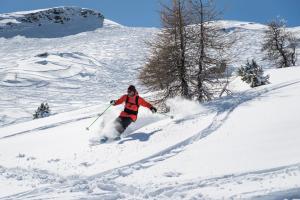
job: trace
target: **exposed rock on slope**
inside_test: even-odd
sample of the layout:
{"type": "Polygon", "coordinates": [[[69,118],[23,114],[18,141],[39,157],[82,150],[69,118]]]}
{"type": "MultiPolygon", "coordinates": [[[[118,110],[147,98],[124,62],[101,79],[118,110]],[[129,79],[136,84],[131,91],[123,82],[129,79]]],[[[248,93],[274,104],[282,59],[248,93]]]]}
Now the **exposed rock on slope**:
{"type": "Polygon", "coordinates": [[[10,38],[19,35],[27,37],[35,37],[40,38],[47,37],[45,38],[61,37],[76,34],[81,32],[90,31],[94,30],[103,26],[104,16],[100,13],[93,10],[75,7],[59,7],[55,8],[52,8],[40,10],[11,13],[4,14],[0,14],[0,37],[10,38]]]}

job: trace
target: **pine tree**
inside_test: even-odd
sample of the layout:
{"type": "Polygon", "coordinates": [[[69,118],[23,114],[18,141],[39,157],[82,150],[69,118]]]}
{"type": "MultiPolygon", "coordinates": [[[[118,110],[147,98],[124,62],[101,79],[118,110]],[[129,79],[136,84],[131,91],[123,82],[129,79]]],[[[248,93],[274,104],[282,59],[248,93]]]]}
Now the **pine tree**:
{"type": "Polygon", "coordinates": [[[241,66],[238,70],[238,75],[242,77],[241,79],[247,83],[250,84],[251,87],[255,87],[267,84],[269,83],[269,75],[265,76],[263,75],[264,73],[262,67],[261,67],[252,59],[251,64],[248,60],[245,66],[241,66]]]}

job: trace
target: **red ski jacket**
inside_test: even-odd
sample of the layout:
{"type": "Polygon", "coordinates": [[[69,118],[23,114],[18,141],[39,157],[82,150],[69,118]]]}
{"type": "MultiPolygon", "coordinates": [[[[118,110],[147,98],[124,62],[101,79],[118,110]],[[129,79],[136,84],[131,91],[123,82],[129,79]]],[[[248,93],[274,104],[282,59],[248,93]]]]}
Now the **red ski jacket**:
{"type": "Polygon", "coordinates": [[[127,96],[129,95],[124,95],[115,102],[115,105],[118,105],[123,103],[124,101],[125,103],[124,111],[123,111],[120,113],[120,117],[129,117],[134,121],[138,120],[137,119],[138,111],[140,105],[142,106],[150,109],[152,106],[152,105],[141,97],[139,97],[137,93],[132,97],[127,96]]]}

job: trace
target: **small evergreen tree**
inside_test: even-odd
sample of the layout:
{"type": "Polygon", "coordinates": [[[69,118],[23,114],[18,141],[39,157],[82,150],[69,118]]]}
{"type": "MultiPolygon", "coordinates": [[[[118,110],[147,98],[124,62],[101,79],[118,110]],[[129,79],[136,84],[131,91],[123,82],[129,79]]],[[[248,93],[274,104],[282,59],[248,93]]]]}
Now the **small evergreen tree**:
{"type": "Polygon", "coordinates": [[[48,103],[42,103],[38,108],[33,115],[33,119],[43,118],[46,117],[50,116],[50,109],[48,103]]]}
{"type": "Polygon", "coordinates": [[[257,64],[255,60],[252,59],[251,64],[248,60],[245,66],[241,66],[238,70],[238,75],[242,77],[241,79],[247,83],[250,84],[251,87],[256,87],[262,85],[268,84],[269,82],[269,75],[265,76],[262,74],[264,73],[262,67],[261,67],[257,64]]]}

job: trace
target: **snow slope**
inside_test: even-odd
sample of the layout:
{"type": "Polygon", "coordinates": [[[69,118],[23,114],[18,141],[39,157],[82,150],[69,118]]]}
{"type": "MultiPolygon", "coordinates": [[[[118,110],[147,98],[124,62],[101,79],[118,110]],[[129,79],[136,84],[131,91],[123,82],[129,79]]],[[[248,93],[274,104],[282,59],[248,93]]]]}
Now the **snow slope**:
{"type": "MultiPolygon", "coordinates": [[[[92,198],[105,199],[191,199],[252,198],[275,194],[272,199],[286,193],[294,198],[300,198],[300,180],[299,147],[300,141],[298,120],[300,93],[300,67],[267,70],[272,78],[272,84],[258,88],[236,92],[232,97],[228,97],[200,106],[195,103],[176,99],[170,102],[175,119],[152,115],[149,111],[144,109],[139,119],[120,141],[95,146],[91,140],[96,136],[97,126],[90,133],[84,129],[92,120],[91,116],[101,107],[92,107],[56,115],[52,117],[32,121],[1,128],[0,151],[1,164],[0,179],[2,199],[43,199],[50,198],[67,199],[92,198]],[[7,188],[15,188],[11,193],[7,188]]],[[[116,116],[117,109],[113,108],[106,117],[116,116]]]]}
{"type": "Polygon", "coordinates": [[[14,123],[31,120],[34,112],[43,101],[48,101],[53,114],[107,102],[111,99],[117,97],[126,89],[128,84],[136,84],[137,67],[138,69],[144,61],[148,50],[144,42],[145,38],[152,39],[158,29],[153,28],[132,28],[124,27],[108,20],[104,20],[104,26],[94,31],[80,33],[75,35],[59,38],[26,38],[18,36],[11,39],[0,38],[0,93],[2,94],[0,100],[0,126],[8,125],[14,123]]]}
{"type": "Polygon", "coordinates": [[[255,57],[263,63],[272,84],[252,89],[233,76],[230,85],[234,95],[201,105],[197,103],[180,99],[173,99],[168,102],[174,119],[158,114],[152,114],[149,110],[141,108],[138,121],[128,128],[120,141],[98,144],[99,135],[105,133],[103,126],[107,126],[118,114],[122,106],[110,108],[88,132],[85,128],[108,106],[108,100],[119,97],[131,83],[137,85],[143,97],[143,89],[136,80],[137,70],[144,62],[149,50],[143,41],[152,39],[159,30],[154,28],[131,28],[122,26],[105,19],[103,28],[59,38],[27,38],[19,36],[8,39],[0,38],[0,124],[0,199],[172,199],[300,199],[300,140],[298,120],[300,93],[300,66],[284,69],[273,69],[258,55],[260,39],[265,26],[246,22],[222,21],[226,29],[242,36],[234,48],[241,52],[230,68],[236,68],[249,58],[255,57]],[[47,100],[54,115],[46,118],[31,121],[31,115],[40,103],[47,100]]]}

